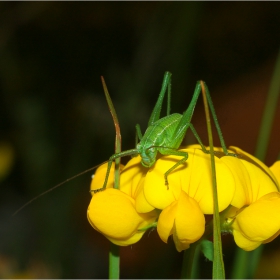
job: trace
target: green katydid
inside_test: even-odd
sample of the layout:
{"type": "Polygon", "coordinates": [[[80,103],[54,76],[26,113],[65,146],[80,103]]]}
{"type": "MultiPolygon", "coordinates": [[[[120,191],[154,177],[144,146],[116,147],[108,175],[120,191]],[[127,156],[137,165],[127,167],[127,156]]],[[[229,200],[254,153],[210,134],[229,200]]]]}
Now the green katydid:
{"type": "MultiPolygon", "coordinates": [[[[161,90],[158,99],[150,117],[147,129],[143,137],[139,125],[136,125],[136,130],[137,136],[140,140],[135,149],[132,149],[115,154],[110,157],[108,161],[108,165],[104,183],[102,188],[93,192],[96,192],[105,189],[107,184],[111,167],[114,160],[126,156],[133,156],[140,155],[142,165],[147,168],[152,167],[155,163],[158,152],[163,155],[171,155],[182,156],[182,158],[168,170],[164,173],[165,183],[168,189],[168,175],[176,168],[187,160],[188,154],[182,151],[177,151],[182,142],[188,128],[190,128],[201,147],[205,153],[209,153],[202,143],[195,129],[191,123],[192,116],[199,96],[203,87],[205,89],[208,103],[213,116],[214,121],[221,143],[223,150],[226,155],[229,155],[225,144],[210,95],[206,84],[202,81],[198,81],[196,85],[192,99],[186,111],[182,114],[175,113],[170,114],[171,77],[171,72],[165,72],[161,90]],[[160,114],[163,101],[166,91],[168,91],[168,95],[167,116],[160,118],[160,114]]],[[[103,90],[107,90],[105,86],[103,90]]]]}
{"type": "MultiPolygon", "coordinates": [[[[236,155],[228,153],[217,118],[207,85],[202,81],[198,81],[195,88],[193,96],[188,108],[182,115],[177,113],[170,114],[171,79],[171,72],[165,72],[161,90],[158,99],[150,117],[147,129],[143,137],[139,125],[136,125],[136,134],[140,141],[136,146],[136,148],[118,153],[111,156],[108,161],[108,165],[104,183],[102,189],[92,191],[97,192],[106,188],[113,160],[126,156],[133,156],[140,155],[142,159],[141,164],[147,168],[154,165],[158,151],[163,155],[173,155],[182,156],[182,159],[177,162],[173,167],[166,171],[164,175],[165,179],[165,183],[168,189],[168,182],[167,175],[188,159],[188,153],[177,150],[182,142],[188,128],[190,128],[204,152],[209,153],[202,143],[195,129],[191,123],[191,119],[199,96],[202,89],[205,89],[206,94],[209,105],[220,140],[223,150],[226,155],[236,155]],[[160,114],[163,101],[166,91],[168,91],[167,116],[160,118],[160,114]]],[[[25,204],[13,214],[14,215],[38,198],[79,176],[101,165],[97,165],[70,178],[46,191],[42,193],[25,204]]],[[[104,90],[107,91],[104,80],[103,82],[104,90]]]]}

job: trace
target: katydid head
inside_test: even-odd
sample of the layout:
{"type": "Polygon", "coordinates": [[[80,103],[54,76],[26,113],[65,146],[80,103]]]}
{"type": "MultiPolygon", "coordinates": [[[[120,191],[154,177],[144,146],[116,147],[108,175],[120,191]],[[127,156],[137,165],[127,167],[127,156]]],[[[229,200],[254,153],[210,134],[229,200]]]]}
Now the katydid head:
{"type": "Polygon", "coordinates": [[[147,148],[142,146],[140,141],[140,143],[137,146],[137,150],[138,150],[141,157],[141,163],[144,167],[148,168],[154,165],[156,161],[157,152],[158,152],[157,148],[155,147],[151,147],[147,148]]]}

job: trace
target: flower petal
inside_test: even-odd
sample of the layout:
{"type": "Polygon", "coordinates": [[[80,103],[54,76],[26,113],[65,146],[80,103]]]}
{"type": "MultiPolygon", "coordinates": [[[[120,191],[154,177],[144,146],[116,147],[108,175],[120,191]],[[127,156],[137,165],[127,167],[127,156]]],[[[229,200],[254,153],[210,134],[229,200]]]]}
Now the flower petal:
{"type": "Polygon", "coordinates": [[[141,239],[145,232],[146,231],[140,231],[133,234],[130,238],[126,238],[122,239],[112,238],[108,236],[106,236],[107,239],[113,243],[119,246],[126,246],[131,245],[136,243],[141,239]]]}
{"type": "Polygon", "coordinates": [[[169,188],[165,184],[164,173],[176,164],[182,157],[171,155],[173,156],[164,156],[158,160],[155,164],[149,171],[146,176],[144,186],[144,193],[145,197],[149,204],[150,204],[155,208],[159,209],[163,209],[171,204],[175,200],[179,197],[181,190],[181,181],[178,175],[183,168],[186,164],[180,166],[168,175],[169,188]]]}
{"type": "Polygon", "coordinates": [[[251,251],[255,249],[261,245],[262,243],[263,242],[252,241],[247,238],[239,231],[235,231],[234,234],[234,239],[236,244],[241,248],[246,251],[251,251]]]}
{"type": "Polygon", "coordinates": [[[246,168],[240,159],[230,156],[225,156],[220,159],[228,166],[228,167],[233,175],[235,182],[235,190],[231,204],[232,205],[238,208],[242,208],[244,205],[248,205],[252,199],[252,194],[250,191],[251,188],[247,186],[251,186],[250,177],[246,168]]]}
{"type": "MultiPolygon", "coordinates": [[[[212,179],[211,170],[210,155],[204,153],[201,149],[196,149],[193,151],[188,153],[190,154],[193,153],[193,161],[189,163],[189,166],[191,174],[190,177],[185,176],[183,177],[187,179],[183,182],[183,189],[189,196],[194,198],[198,202],[200,207],[205,214],[213,214],[213,198],[212,179]]],[[[232,174],[228,167],[224,163],[221,159],[215,156],[216,178],[217,182],[219,211],[223,211],[226,207],[227,208],[231,201],[235,190],[235,182],[232,174]]]]}
{"type": "Polygon", "coordinates": [[[139,185],[138,189],[136,193],[135,204],[136,211],[139,213],[146,213],[151,211],[155,209],[152,205],[148,203],[144,194],[144,184],[145,180],[143,177],[142,179],[139,183],[139,185]]]}
{"type": "Polygon", "coordinates": [[[278,191],[280,191],[280,187],[278,182],[272,171],[261,161],[255,157],[246,152],[239,148],[234,146],[230,146],[229,148],[234,151],[234,153],[238,154],[241,159],[243,158],[245,161],[250,162],[261,169],[265,173],[269,176],[275,185],[278,191]]]}
{"type": "Polygon", "coordinates": [[[162,211],[159,217],[157,229],[160,237],[166,244],[169,237],[172,233],[176,248],[179,252],[188,248],[190,243],[197,241],[203,234],[205,229],[205,219],[203,214],[198,204],[194,199],[190,197],[183,191],[182,191],[178,201],[175,201],[172,203],[162,211]]]}
{"type": "Polygon", "coordinates": [[[141,158],[142,157],[138,156],[133,158],[126,164],[121,173],[120,180],[120,190],[127,194],[133,198],[135,198],[135,194],[137,191],[139,184],[140,180],[145,176],[148,170],[148,168],[143,167],[141,163],[141,158]]]}
{"type": "Polygon", "coordinates": [[[173,238],[175,246],[177,251],[180,252],[189,248],[190,247],[190,243],[185,240],[180,240],[178,237],[176,229],[176,226],[174,226],[175,228],[173,235],[173,238]]]}
{"type": "Polygon", "coordinates": [[[276,186],[271,178],[264,172],[261,169],[254,165],[244,160],[242,160],[242,162],[246,168],[249,174],[251,183],[251,187],[250,191],[252,192],[252,198],[251,203],[256,201],[263,196],[269,193],[278,191],[276,186]]]}
{"type": "Polygon", "coordinates": [[[167,243],[168,239],[169,236],[172,235],[173,232],[174,220],[176,216],[177,210],[177,201],[175,201],[172,203],[162,211],[159,217],[157,226],[157,230],[159,235],[163,242],[167,243]]]}
{"type": "Polygon", "coordinates": [[[277,191],[277,186],[271,176],[266,172],[264,168],[260,168],[260,166],[252,163],[252,159],[249,163],[247,160],[233,157],[231,156],[225,156],[221,158],[231,171],[235,180],[235,192],[231,204],[232,205],[238,208],[241,208],[245,205],[249,205],[257,200],[264,195],[273,192],[277,191]]]}
{"type": "MultiPolygon", "coordinates": [[[[240,237],[240,232],[244,238],[242,239],[247,238],[248,240],[253,242],[262,243],[273,236],[279,231],[280,227],[280,193],[274,192],[265,195],[247,207],[241,212],[237,215],[235,220],[233,224],[234,233],[235,239],[240,237]]],[[[237,244],[240,247],[245,245],[241,245],[239,240],[237,244]]]]}
{"type": "Polygon", "coordinates": [[[201,209],[198,203],[194,199],[189,196],[182,190],[180,197],[178,201],[177,211],[175,219],[175,228],[177,237],[180,242],[187,243],[193,243],[199,239],[203,234],[205,230],[205,218],[201,209]]]}

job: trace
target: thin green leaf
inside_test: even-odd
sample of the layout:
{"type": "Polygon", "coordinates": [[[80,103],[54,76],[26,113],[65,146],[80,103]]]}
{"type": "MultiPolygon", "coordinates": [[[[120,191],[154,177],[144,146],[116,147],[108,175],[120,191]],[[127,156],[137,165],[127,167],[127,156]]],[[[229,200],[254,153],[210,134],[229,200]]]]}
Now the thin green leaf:
{"type": "MultiPolygon", "coordinates": [[[[116,245],[112,243],[110,244],[109,261],[109,279],[119,279],[120,275],[120,250],[119,246],[116,245]]],[[[121,151],[121,135],[120,128],[116,112],[112,101],[109,94],[105,81],[103,77],[101,77],[102,83],[104,90],[106,98],[114,123],[116,132],[115,147],[115,153],[120,153],[121,151]]],[[[119,189],[120,166],[120,158],[115,159],[115,173],[114,188],[119,189]]]]}
{"type": "MultiPolygon", "coordinates": [[[[120,153],[121,151],[121,135],[120,128],[116,112],[112,101],[109,94],[104,78],[101,75],[101,79],[104,91],[109,108],[111,114],[114,122],[116,132],[115,149],[115,153],[120,153]]],[[[120,163],[120,158],[117,158],[115,161],[115,181],[114,188],[119,188],[119,177],[120,169],[119,171],[120,163]]]]}

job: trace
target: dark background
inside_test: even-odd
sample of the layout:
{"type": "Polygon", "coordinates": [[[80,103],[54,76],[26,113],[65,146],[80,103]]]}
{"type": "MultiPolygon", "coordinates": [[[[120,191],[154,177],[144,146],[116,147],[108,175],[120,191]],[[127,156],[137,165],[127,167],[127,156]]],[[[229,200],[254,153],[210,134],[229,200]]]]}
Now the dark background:
{"type": "MultiPolygon", "coordinates": [[[[108,159],[114,152],[115,130],[103,92],[100,76],[104,76],[119,118],[123,141],[123,150],[133,148],[135,143],[135,124],[140,123],[143,132],[160,90],[165,70],[172,72],[172,112],[182,113],[187,107],[192,96],[196,81],[202,78],[209,87],[227,145],[234,145],[254,154],[262,114],[279,47],[280,31],[279,2],[64,2],[0,2],[0,141],[11,145],[13,152],[13,164],[1,182],[0,211],[0,278],[107,278],[109,242],[89,225],[85,214],[90,200],[89,187],[91,173],[82,176],[37,200],[13,217],[13,213],[30,199],[62,181],[84,170],[108,159]]],[[[121,278],[179,278],[183,253],[177,253],[172,240],[167,245],[160,241],[156,231],[145,234],[139,243],[121,249],[121,278]]],[[[279,278],[279,241],[266,245],[258,272],[258,278],[279,278]]],[[[271,165],[279,155],[279,142],[280,108],[279,104],[265,163],[271,165]]],[[[206,126],[202,103],[200,98],[192,121],[203,141],[207,145],[206,126]]],[[[226,236],[224,240],[224,251],[227,275],[229,277],[235,246],[231,236],[226,236]]],[[[211,263],[201,257],[201,277],[211,278],[211,263]]],[[[188,132],[185,143],[194,143],[194,137],[188,132]]],[[[216,136],[215,144],[220,145],[216,136]]]]}

